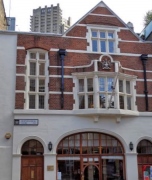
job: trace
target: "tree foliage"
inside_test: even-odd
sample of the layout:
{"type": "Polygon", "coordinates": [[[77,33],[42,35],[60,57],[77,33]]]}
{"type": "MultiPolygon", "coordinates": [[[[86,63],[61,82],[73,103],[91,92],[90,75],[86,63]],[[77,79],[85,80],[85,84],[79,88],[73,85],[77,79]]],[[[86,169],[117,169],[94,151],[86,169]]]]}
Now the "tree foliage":
{"type": "Polygon", "coordinates": [[[144,26],[147,26],[152,20],[152,10],[149,10],[144,17],[144,26]]]}

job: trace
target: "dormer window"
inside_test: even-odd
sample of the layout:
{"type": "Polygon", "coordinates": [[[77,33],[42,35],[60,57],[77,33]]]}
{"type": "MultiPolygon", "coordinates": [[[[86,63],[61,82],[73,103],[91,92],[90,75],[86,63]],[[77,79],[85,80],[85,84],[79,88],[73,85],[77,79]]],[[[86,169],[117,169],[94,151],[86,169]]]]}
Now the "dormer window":
{"type": "Polygon", "coordinates": [[[115,51],[115,35],[114,31],[110,31],[98,30],[91,30],[92,47],[92,51],[95,52],[103,52],[114,53],[115,51]]]}

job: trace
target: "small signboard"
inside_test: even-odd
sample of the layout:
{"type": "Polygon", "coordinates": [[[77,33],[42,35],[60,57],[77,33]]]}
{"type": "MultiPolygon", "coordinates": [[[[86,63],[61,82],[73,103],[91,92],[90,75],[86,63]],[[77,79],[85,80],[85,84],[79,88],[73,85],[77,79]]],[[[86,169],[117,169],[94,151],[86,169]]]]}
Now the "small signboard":
{"type": "Polygon", "coordinates": [[[49,165],[48,167],[47,165],[47,171],[54,171],[54,166],[53,165],[49,165]]]}
{"type": "Polygon", "coordinates": [[[14,125],[21,125],[30,126],[28,125],[37,126],[38,124],[38,119],[15,119],[14,121],[14,125]]]}

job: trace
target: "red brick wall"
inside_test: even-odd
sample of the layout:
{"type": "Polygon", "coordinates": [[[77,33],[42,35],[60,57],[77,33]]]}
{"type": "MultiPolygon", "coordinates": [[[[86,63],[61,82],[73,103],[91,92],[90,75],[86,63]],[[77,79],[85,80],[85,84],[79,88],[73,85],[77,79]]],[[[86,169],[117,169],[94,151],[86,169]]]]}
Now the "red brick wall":
{"type": "Polygon", "coordinates": [[[74,27],[71,31],[68,32],[70,33],[67,33],[67,36],[71,36],[82,37],[86,37],[86,33],[87,31],[86,27],[78,26],[74,27]]]}
{"type": "Polygon", "coordinates": [[[25,64],[26,51],[24,50],[17,50],[17,64],[25,64]]]}
{"type": "Polygon", "coordinates": [[[16,93],[15,101],[16,99],[15,104],[15,109],[24,109],[24,93],[16,93]]]}
{"type": "MultiPolygon", "coordinates": [[[[25,74],[26,66],[22,66],[25,65],[26,51],[26,50],[19,49],[17,50],[17,54],[16,65],[17,63],[16,70],[16,74],[25,74]]],[[[24,107],[24,93],[16,93],[15,104],[15,108],[18,109],[23,109],[24,107]]],[[[25,90],[25,77],[23,76],[16,76],[16,90],[26,91],[25,90]]]]}
{"type": "MultiPolygon", "coordinates": [[[[137,83],[137,94],[144,94],[144,81],[137,81],[136,85],[137,83]]],[[[148,82],[147,85],[148,90],[148,94],[151,94],[152,96],[152,82],[148,82]]]]}
{"type": "Polygon", "coordinates": [[[119,42],[119,48],[121,49],[121,53],[128,53],[139,54],[143,54],[148,53],[146,54],[151,54],[152,51],[151,44],[146,43],[142,43],[128,42],[119,42]]]}
{"type": "Polygon", "coordinates": [[[139,41],[139,39],[129,30],[120,30],[122,31],[118,32],[118,35],[121,40],[125,40],[134,41],[139,41]]]}
{"type": "Polygon", "coordinates": [[[25,47],[25,49],[38,48],[44,49],[49,51],[51,48],[64,49],[82,50],[86,50],[86,45],[87,41],[84,39],[66,38],[54,36],[46,36],[30,35],[22,34],[24,35],[19,34],[18,36],[18,40],[17,45],[25,47]]]}
{"type": "Polygon", "coordinates": [[[19,74],[25,74],[25,70],[26,70],[25,66],[17,66],[16,69],[16,73],[19,74]]]}
{"type": "Polygon", "coordinates": [[[145,111],[146,110],[145,106],[146,108],[145,103],[145,98],[143,97],[138,97],[136,98],[137,110],[140,111],[145,111]]]}
{"type": "Polygon", "coordinates": [[[113,14],[106,8],[104,7],[98,7],[91,12],[91,13],[98,14],[111,15],[113,14]]]}
{"type": "MultiPolygon", "coordinates": [[[[80,66],[90,65],[92,60],[98,60],[102,54],[100,53],[81,53],[76,51],[79,50],[86,51],[88,45],[87,40],[83,38],[86,37],[86,27],[82,26],[75,26],[72,30],[67,33],[67,36],[71,36],[70,38],[66,37],[52,36],[37,35],[27,34],[18,34],[18,40],[17,45],[25,48],[25,50],[17,50],[17,63],[18,65],[16,71],[17,74],[25,74],[25,66],[19,66],[25,64],[26,50],[33,48],[39,48],[47,50],[49,55],[49,66],[58,66],[58,68],[54,67],[48,67],[50,77],[49,78],[49,90],[54,92],[57,94],[49,94],[49,109],[61,110],[61,96],[60,91],[61,83],[61,79],[59,75],[61,75],[61,63],[60,58],[57,51],[51,51],[50,48],[57,49],[62,49],[73,50],[76,52],[68,52],[64,60],[64,66],[75,67],[75,68],[64,68],[64,75],[69,76],[73,73],[78,72],[90,72],[94,71],[94,66],[89,67],[85,68],[80,66]],[[58,75],[58,77],[51,77],[54,75],[58,75]],[[77,68],[75,66],[79,66],[82,68],[77,68]],[[79,37],[77,38],[71,38],[74,37],[79,37]]],[[[142,61],[141,63],[140,56],[142,54],[151,54],[152,50],[152,44],[148,43],[136,42],[127,42],[130,41],[138,41],[138,38],[129,30],[121,30],[118,34],[119,38],[124,41],[119,42],[120,53],[127,53],[131,56],[117,55],[112,55],[113,61],[119,61],[122,67],[137,70],[143,70],[142,61]],[[138,56],[134,56],[134,54],[138,54],[138,56]]],[[[86,24],[109,25],[121,27],[126,27],[116,17],[102,16],[89,15],[83,19],[79,24],[86,24]]],[[[73,99],[73,93],[72,95],[74,85],[72,79],[65,77],[64,80],[64,91],[70,94],[64,94],[64,109],[69,110],[73,109],[73,104],[75,103],[73,99]]],[[[143,94],[143,97],[137,97],[137,101],[136,101],[139,111],[145,111],[145,100],[143,91],[144,91],[144,81],[137,81],[136,89],[138,94],[143,94]]],[[[16,109],[24,109],[24,93],[16,93],[16,109]]],[[[25,90],[25,83],[24,76],[16,76],[16,90],[25,90]]],[[[126,70],[120,68],[120,72],[124,73],[137,76],[138,79],[143,79],[143,72],[138,72],[134,71],[126,70]]],[[[111,15],[108,9],[101,7],[97,7],[92,13],[98,14],[102,14],[111,15]]],[[[152,57],[147,62],[147,70],[152,70],[152,57]]],[[[152,82],[148,82],[148,88],[149,94],[152,94],[152,82]]],[[[149,98],[149,111],[152,111],[152,98],[149,98]]],[[[147,73],[147,78],[152,80],[152,73],[147,73]]],[[[113,63],[109,72],[113,72],[115,68],[113,63]]],[[[107,72],[107,70],[103,70],[101,66],[99,66],[99,71],[107,72]]]]}
{"type": "Polygon", "coordinates": [[[81,21],[80,24],[89,24],[104,25],[109,25],[114,26],[125,27],[123,23],[122,23],[115,17],[100,16],[90,15],[89,15],[81,21]]]}
{"type": "MultiPolygon", "coordinates": [[[[49,109],[56,110],[61,110],[61,95],[59,94],[50,94],[49,99],[49,109]]],[[[64,103],[63,110],[72,110],[73,108],[74,101],[73,99],[73,95],[70,95],[64,94],[64,103]]]]}
{"type": "Polygon", "coordinates": [[[16,76],[16,90],[25,90],[25,83],[24,76],[16,76]]]}

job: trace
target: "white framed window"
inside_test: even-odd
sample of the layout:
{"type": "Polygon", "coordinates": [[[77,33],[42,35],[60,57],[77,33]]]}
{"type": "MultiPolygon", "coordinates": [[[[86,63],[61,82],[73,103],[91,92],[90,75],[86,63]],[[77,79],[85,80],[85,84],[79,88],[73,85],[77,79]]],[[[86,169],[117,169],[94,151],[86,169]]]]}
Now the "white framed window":
{"type": "Polygon", "coordinates": [[[119,39],[118,38],[118,32],[120,31],[119,28],[118,28],[114,26],[113,27],[109,26],[88,25],[87,28],[88,31],[86,35],[87,41],[89,45],[87,47],[87,51],[97,53],[101,53],[105,54],[110,53],[119,53],[120,51],[119,47],[118,46],[119,39]]]}
{"type": "Polygon", "coordinates": [[[115,51],[115,31],[109,30],[93,30],[92,28],[91,32],[91,36],[92,50],[94,52],[103,52],[114,53],[115,51]]]}
{"type": "Polygon", "coordinates": [[[28,51],[27,52],[26,62],[27,68],[26,75],[26,108],[29,109],[48,109],[48,68],[48,55],[47,51],[33,49],[28,51]]]}
{"type": "Polygon", "coordinates": [[[125,109],[130,110],[132,109],[131,105],[132,107],[132,99],[131,86],[131,82],[129,80],[123,79],[119,79],[119,101],[120,109],[125,109]]]}
{"type": "Polygon", "coordinates": [[[115,79],[112,77],[102,77],[102,76],[100,77],[99,75],[98,80],[99,96],[99,107],[102,108],[114,108],[114,98],[115,94],[114,87],[114,83],[115,79]]]}
{"type": "Polygon", "coordinates": [[[112,108],[114,109],[131,110],[136,111],[136,99],[135,94],[136,96],[136,91],[134,87],[136,82],[136,77],[134,76],[124,74],[120,73],[114,73],[110,72],[106,73],[101,72],[103,73],[90,73],[87,75],[84,73],[74,73],[75,78],[75,90],[76,90],[74,94],[75,98],[75,109],[108,109],[112,108]]]}
{"type": "Polygon", "coordinates": [[[79,91],[78,95],[79,101],[79,109],[93,108],[94,104],[93,95],[93,79],[91,78],[84,78],[86,79],[81,79],[77,80],[79,81],[79,91]]]}

